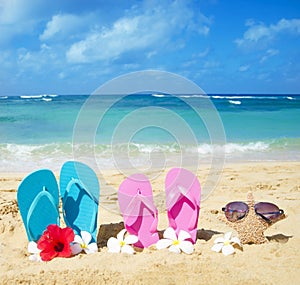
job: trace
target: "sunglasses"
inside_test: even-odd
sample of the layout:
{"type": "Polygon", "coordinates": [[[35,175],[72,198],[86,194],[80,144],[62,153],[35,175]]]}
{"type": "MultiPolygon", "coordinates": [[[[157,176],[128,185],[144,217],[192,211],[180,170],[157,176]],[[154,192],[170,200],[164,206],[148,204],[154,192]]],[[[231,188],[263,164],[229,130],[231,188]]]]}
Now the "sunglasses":
{"type": "MultiPolygon", "coordinates": [[[[277,221],[282,218],[283,218],[284,212],[282,209],[280,209],[274,204],[267,202],[259,202],[254,205],[254,209],[256,214],[263,218],[263,219],[269,223],[273,223],[277,221]]],[[[231,202],[229,203],[224,207],[222,209],[225,213],[227,220],[231,222],[235,222],[244,218],[247,214],[249,210],[249,206],[245,203],[243,202],[237,201],[235,202],[231,202]]]]}

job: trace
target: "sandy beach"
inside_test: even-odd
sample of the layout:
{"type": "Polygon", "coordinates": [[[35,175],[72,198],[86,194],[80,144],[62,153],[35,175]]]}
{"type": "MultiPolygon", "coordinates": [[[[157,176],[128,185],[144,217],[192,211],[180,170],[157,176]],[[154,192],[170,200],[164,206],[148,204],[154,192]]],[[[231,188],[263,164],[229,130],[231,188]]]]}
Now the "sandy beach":
{"type": "Polygon", "coordinates": [[[87,284],[156,285],[300,285],[300,1],[157,0],[74,1],[0,0],[0,285],[82,285],[87,284]],[[198,180],[201,186],[201,200],[198,180]]]}
{"type": "MultiPolygon", "coordinates": [[[[28,174],[4,173],[0,174],[0,284],[7,284],[130,284],[248,284],[300,284],[300,229],[299,225],[300,215],[300,162],[259,162],[261,163],[226,164],[216,189],[201,203],[201,207],[198,226],[198,237],[195,247],[195,252],[191,255],[171,253],[167,250],[156,250],[154,246],[132,255],[108,253],[106,243],[109,237],[114,236],[123,228],[121,216],[100,204],[98,218],[98,240],[99,252],[91,255],[82,254],[69,258],[56,258],[49,262],[41,263],[29,261],[27,249],[28,242],[16,201],[16,194],[19,183],[28,174]],[[242,250],[237,249],[234,255],[227,256],[210,250],[215,239],[224,233],[233,230],[217,217],[222,214],[221,208],[228,202],[236,200],[246,200],[248,190],[253,192],[256,201],[271,201],[285,211],[287,218],[271,226],[265,233],[269,241],[260,245],[244,245],[242,250]]],[[[124,178],[123,174],[108,171],[105,176],[107,185],[100,185],[103,190],[108,184],[117,189],[124,178]]],[[[164,190],[164,182],[166,171],[156,179],[151,182],[155,196],[164,190]]],[[[164,230],[168,225],[166,212],[162,211],[163,206],[159,206],[159,230],[164,230]]],[[[201,183],[206,179],[208,169],[204,166],[198,170],[197,175],[201,183]]],[[[112,208],[118,204],[114,196],[110,200],[112,208]]],[[[109,197],[103,197],[102,204],[109,197]]]]}

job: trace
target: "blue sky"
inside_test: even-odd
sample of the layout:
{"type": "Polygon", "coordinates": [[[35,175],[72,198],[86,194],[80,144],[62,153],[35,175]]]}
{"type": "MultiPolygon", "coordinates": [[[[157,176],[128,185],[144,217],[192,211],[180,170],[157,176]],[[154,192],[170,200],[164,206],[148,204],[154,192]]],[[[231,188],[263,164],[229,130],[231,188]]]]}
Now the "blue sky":
{"type": "Polygon", "coordinates": [[[0,0],[0,95],[14,95],[47,93],[68,94],[89,94],[106,81],[126,73],[148,69],[163,70],[181,75],[195,82],[207,93],[283,93],[296,94],[300,93],[300,1],[296,0],[190,0],[175,1],[163,0],[110,0],[97,0],[93,1],[79,0],[0,0]]]}

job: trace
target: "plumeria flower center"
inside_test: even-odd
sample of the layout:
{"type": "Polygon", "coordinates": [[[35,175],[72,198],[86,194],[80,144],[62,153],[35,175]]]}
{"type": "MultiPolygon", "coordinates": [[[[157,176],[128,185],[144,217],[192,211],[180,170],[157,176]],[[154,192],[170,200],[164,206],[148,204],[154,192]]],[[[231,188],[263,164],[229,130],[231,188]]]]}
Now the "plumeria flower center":
{"type": "Polygon", "coordinates": [[[216,252],[221,252],[225,255],[229,255],[235,253],[235,249],[234,247],[238,245],[238,246],[242,247],[241,246],[240,240],[236,237],[232,237],[231,239],[231,232],[227,232],[229,233],[225,233],[223,237],[219,237],[215,239],[213,247],[211,249],[216,252]]]}
{"type": "Polygon", "coordinates": [[[177,235],[175,231],[172,227],[168,227],[165,231],[163,235],[164,238],[158,241],[156,244],[157,249],[160,249],[169,248],[169,251],[176,253],[184,252],[184,253],[188,254],[192,254],[194,251],[194,247],[192,243],[187,239],[191,238],[190,234],[186,231],[180,230],[178,236],[177,235]]]}
{"type": "Polygon", "coordinates": [[[81,235],[76,235],[71,247],[72,251],[73,254],[75,255],[83,251],[88,254],[95,253],[99,250],[98,249],[96,242],[93,242],[92,237],[92,236],[89,232],[85,231],[81,231],[80,234],[81,235]]]}
{"type": "Polygon", "coordinates": [[[120,252],[123,253],[133,254],[135,252],[132,246],[134,244],[137,242],[138,242],[138,237],[134,235],[130,235],[130,234],[125,236],[126,231],[127,233],[126,229],[122,229],[117,235],[117,238],[113,237],[109,238],[108,242],[107,243],[108,250],[109,252],[118,253],[120,252]]]}

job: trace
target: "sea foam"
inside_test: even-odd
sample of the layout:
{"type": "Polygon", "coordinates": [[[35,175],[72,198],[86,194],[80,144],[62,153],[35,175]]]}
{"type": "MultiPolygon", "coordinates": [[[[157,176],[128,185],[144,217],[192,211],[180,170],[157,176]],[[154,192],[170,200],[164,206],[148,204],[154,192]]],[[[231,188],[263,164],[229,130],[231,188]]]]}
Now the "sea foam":
{"type": "Polygon", "coordinates": [[[263,142],[253,142],[245,144],[229,143],[222,145],[199,144],[198,146],[184,145],[180,145],[176,143],[164,144],[156,144],[126,143],[113,145],[107,144],[98,144],[94,145],[86,144],[56,143],[36,145],[8,144],[0,144],[0,159],[2,162],[0,166],[0,171],[26,171],[41,167],[51,168],[57,170],[63,162],[69,159],[96,159],[101,167],[112,168],[114,163],[115,159],[131,159],[132,163],[137,163],[142,164],[152,154],[160,155],[161,159],[171,159],[174,155],[175,157],[189,155],[203,157],[209,157],[216,155],[224,154],[228,156],[236,154],[248,154],[251,152],[265,152],[270,150],[270,145],[263,142]]]}

